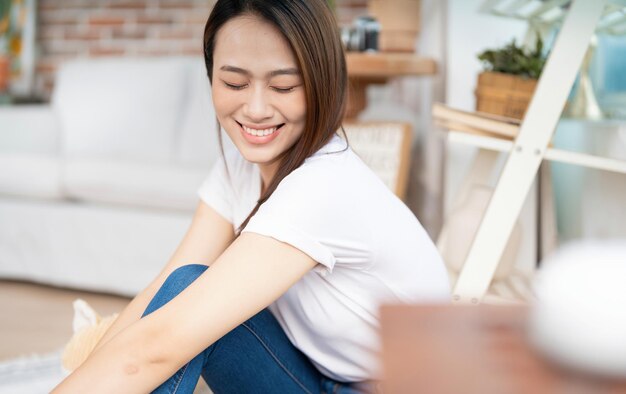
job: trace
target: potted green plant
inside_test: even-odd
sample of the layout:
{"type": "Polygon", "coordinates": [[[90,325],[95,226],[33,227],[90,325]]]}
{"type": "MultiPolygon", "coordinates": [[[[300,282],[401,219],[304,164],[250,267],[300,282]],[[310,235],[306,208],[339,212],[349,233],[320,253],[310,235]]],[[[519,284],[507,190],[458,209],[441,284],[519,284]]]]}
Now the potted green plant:
{"type": "Polygon", "coordinates": [[[0,93],[4,92],[8,88],[9,72],[8,41],[9,20],[11,4],[11,0],[0,0],[0,93]]]}
{"type": "Polygon", "coordinates": [[[546,60],[543,50],[543,41],[538,34],[534,50],[528,51],[516,45],[515,40],[501,48],[485,50],[477,56],[482,63],[484,70],[478,77],[478,82],[476,92],[477,111],[490,113],[518,119],[523,118],[546,60]]]}

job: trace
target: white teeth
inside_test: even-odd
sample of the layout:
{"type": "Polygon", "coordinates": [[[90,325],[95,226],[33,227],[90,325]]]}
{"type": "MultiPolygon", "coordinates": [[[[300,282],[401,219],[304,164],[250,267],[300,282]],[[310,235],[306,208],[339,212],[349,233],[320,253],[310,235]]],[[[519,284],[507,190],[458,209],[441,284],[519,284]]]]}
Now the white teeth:
{"type": "Polygon", "coordinates": [[[259,130],[250,128],[243,125],[242,126],[242,127],[246,133],[256,136],[266,136],[271,134],[275,132],[277,128],[277,127],[268,128],[268,129],[259,130]]]}

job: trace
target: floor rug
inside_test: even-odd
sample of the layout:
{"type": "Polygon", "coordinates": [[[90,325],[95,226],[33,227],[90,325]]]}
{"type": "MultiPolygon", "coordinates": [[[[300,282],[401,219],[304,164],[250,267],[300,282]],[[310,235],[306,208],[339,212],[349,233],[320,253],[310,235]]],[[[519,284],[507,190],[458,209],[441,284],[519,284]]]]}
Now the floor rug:
{"type": "MultiPolygon", "coordinates": [[[[61,361],[62,349],[46,354],[40,355],[34,354],[9,360],[0,361],[0,394],[47,394],[65,378],[66,374],[62,368],[61,361]]],[[[193,394],[211,394],[211,392],[204,382],[200,381],[193,394]]]]}
{"type": "Polygon", "coordinates": [[[0,361],[0,394],[45,394],[50,392],[57,384],[61,382],[66,375],[61,366],[61,359],[62,349],[46,354],[41,355],[33,354],[9,360],[0,361]]]}

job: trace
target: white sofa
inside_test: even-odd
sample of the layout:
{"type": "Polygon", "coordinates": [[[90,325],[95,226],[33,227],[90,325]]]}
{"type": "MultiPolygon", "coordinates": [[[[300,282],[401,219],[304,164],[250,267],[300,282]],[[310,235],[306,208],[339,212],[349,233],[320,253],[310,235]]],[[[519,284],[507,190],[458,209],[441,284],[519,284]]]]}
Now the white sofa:
{"type": "Polygon", "coordinates": [[[210,88],[202,58],[147,58],[81,59],[66,63],[60,68],[50,104],[0,107],[0,278],[20,279],[61,286],[109,292],[132,296],[142,289],[159,271],[173,252],[186,230],[197,202],[196,190],[219,155],[215,117],[210,98],[210,88]]]}

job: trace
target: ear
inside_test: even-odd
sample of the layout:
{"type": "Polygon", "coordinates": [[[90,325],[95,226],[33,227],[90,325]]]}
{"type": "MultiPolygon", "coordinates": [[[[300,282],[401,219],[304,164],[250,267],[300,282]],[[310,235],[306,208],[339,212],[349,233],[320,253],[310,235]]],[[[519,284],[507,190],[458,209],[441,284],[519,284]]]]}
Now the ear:
{"type": "Polygon", "coordinates": [[[100,320],[100,316],[95,312],[95,310],[88,305],[87,302],[81,299],[76,299],[73,303],[74,312],[73,327],[73,332],[75,333],[86,327],[93,326],[97,324],[100,320]]]}

